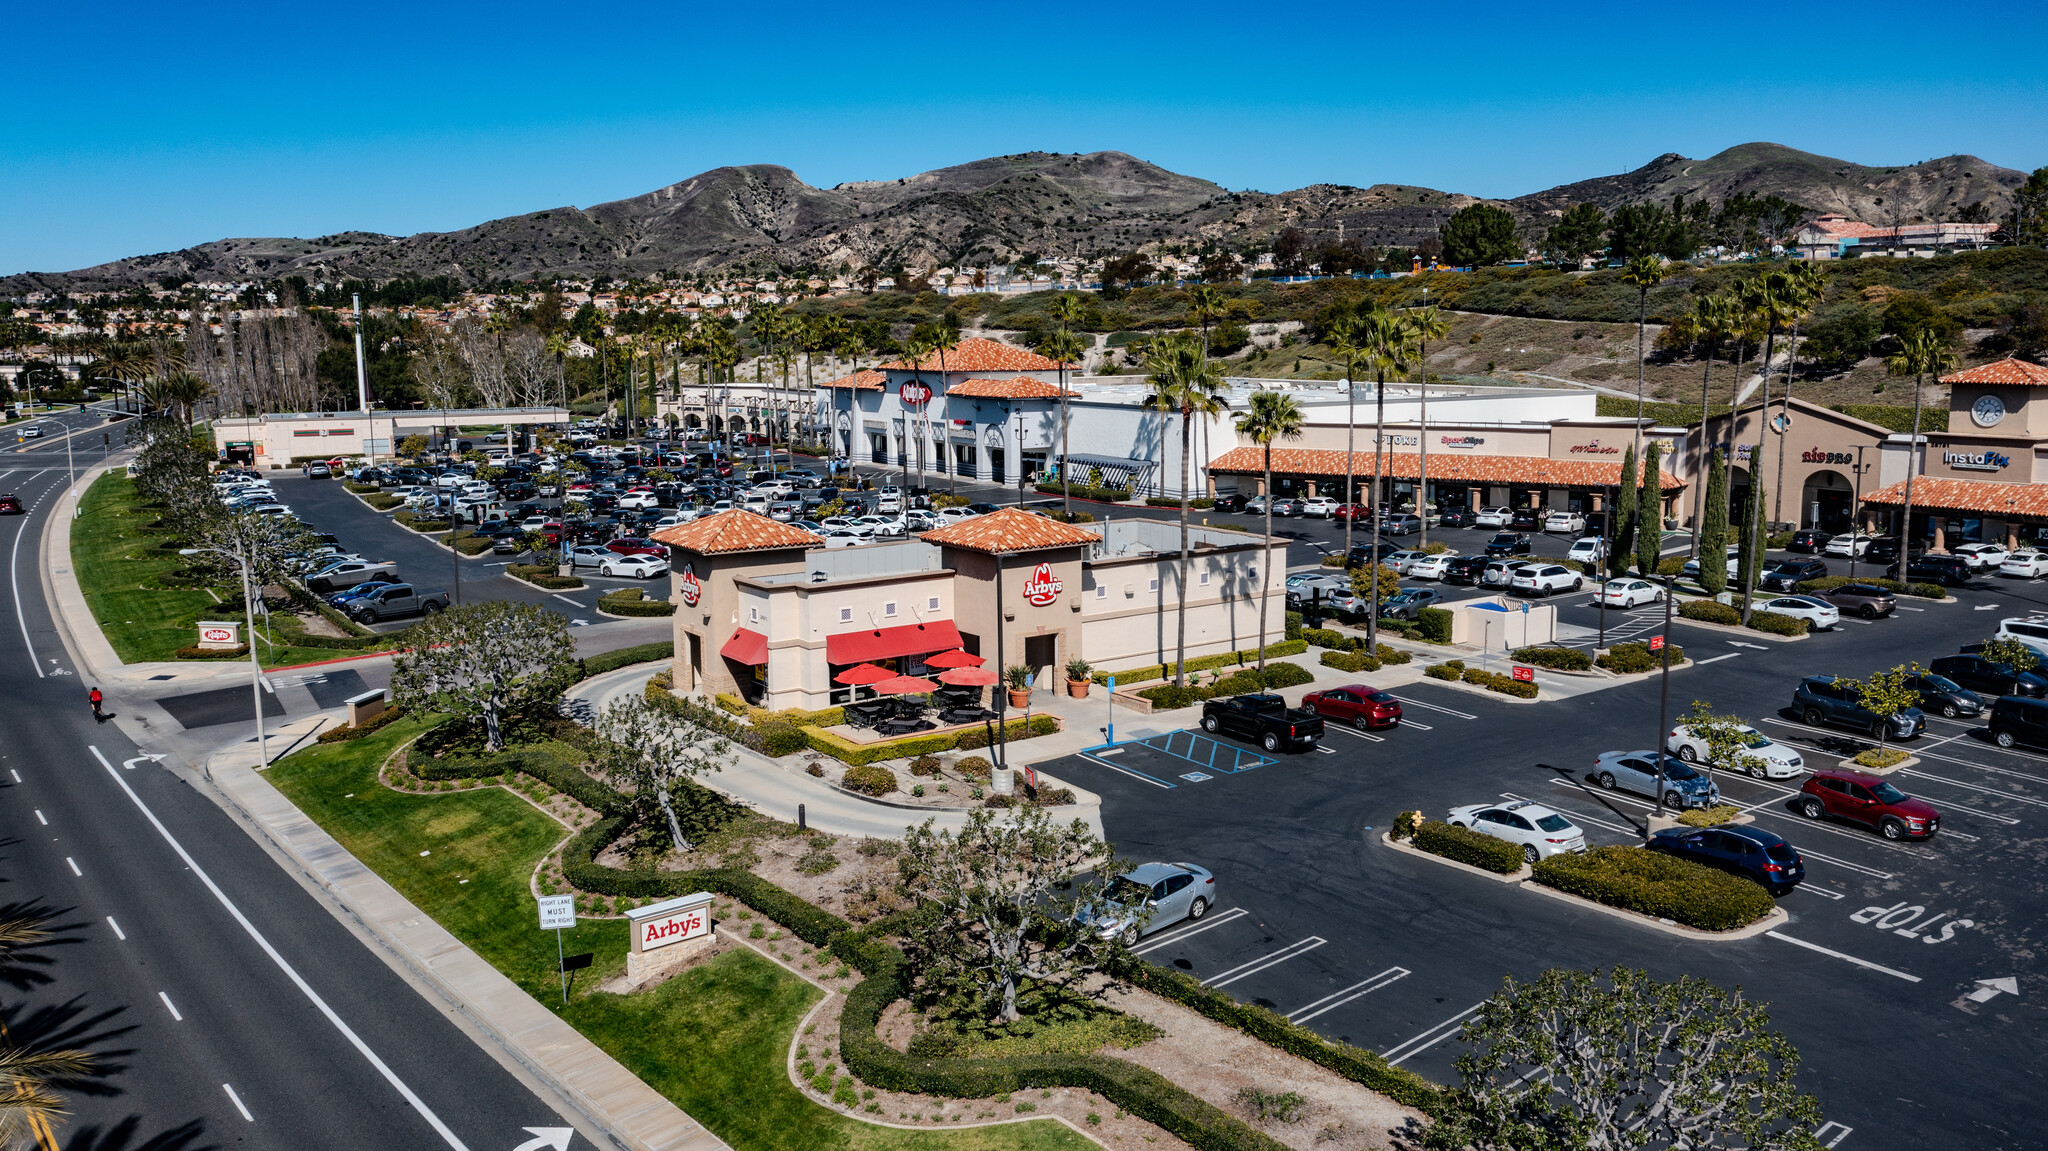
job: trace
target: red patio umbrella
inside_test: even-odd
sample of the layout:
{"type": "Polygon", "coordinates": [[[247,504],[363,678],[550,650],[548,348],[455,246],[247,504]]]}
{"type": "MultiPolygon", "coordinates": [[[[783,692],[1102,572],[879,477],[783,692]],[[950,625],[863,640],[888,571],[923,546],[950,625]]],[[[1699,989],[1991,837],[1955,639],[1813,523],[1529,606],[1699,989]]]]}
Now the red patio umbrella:
{"type": "Polygon", "coordinates": [[[986,668],[970,667],[948,669],[937,676],[940,681],[949,685],[982,687],[995,685],[1001,681],[996,673],[986,668]]]}
{"type": "Polygon", "coordinates": [[[895,673],[871,664],[861,663],[834,677],[836,683],[860,686],[875,684],[893,678],[895,673]]]}
{"type": "Polygon", "coordinates": [[[945,669],[980,667],[986,662],[984,658],[967,653],[962,649],[955,649],[927,657],[924,662],[929,667],[945,669]]]}
{"type": "Polygon", "coordinates": [[[872,689],[879,694],[892,695],[924,694],[938,690],[937,684],[923,678],[908,676],[898,676],[874,684],[872,689]]]}

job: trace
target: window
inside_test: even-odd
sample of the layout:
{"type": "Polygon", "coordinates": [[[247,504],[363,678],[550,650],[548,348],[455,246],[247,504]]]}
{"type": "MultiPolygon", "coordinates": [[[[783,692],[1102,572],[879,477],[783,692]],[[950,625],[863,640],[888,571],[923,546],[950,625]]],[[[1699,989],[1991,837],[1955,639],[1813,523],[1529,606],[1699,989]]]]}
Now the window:
{"type": "Polygon", "coordinates": [[[894,601],[886,601],[883,606],[883,613],[885,617],[893,617],[897,615],[898,609],[898,604],[894,601]]]}
{"type": "Polygon", "coordinates": [[[749,622],[759,622],[760,616],[759,607],[750,605],[749,610],[749,622]]]}
{"type": "Polygon", "coordinates": [[[1198,584],[1201,586],[1207,586],[1210,582],[1210,572],[1204,571],[1198,575],[1198,584]]]}
{"type": "Polygon", "coordinates": [[[839,610],[839,621],[843,623],[852,621],[853,617],[853,609],[850,607],[841,607],[839,610]]]}
{"type": "Polygon", "coordinates": [[[1103,599],[1107,598],[1108,590],[1107,585],[1098,584],[1095,588],[1095,598],[1099,599],[1103,599]]]}
{"type": "Polygon", "coordinates": [[[1160,589],[1160,580],[1155,577],[1148,580],[1148,592],[1157,593],[1160,589]]]}
{"type": "Polygon", "coordinates": [[[928,597],[927,610],[934,611],[940,610],[940,598],[937,596],[928,597]]]}

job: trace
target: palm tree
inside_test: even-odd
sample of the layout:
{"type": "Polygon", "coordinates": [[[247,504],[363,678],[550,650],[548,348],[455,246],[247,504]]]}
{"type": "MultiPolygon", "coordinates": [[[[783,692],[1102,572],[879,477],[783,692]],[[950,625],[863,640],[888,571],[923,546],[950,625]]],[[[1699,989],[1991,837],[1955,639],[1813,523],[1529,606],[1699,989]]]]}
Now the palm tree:
{"type": "Polygon", "coordinates": [[[1161,401],[1179,413],[1181,429],[1181,458],[1180,541],[1175,686],[1185,686],[1185,640],[1186,600],[1191,562],[1188,529],[1188,496],[1190,461],[1191,417],[1200,413],[1206,420],[1227,409],[1221,375],[1206,357],[1205,350],[1184,336],[1178,335],[1156,339],[1148,357],[1149,379],[1161,401]]]}
{"type": "Polygon", "coordinates": [[[1427,340],[1446,338],[1449,330],[1449,320],[1434,305],[1405,310],[1403,314],[1416,340],[1420,403],[1418,441],[1419,459],[1418,466],[1417,497],[1420,528],[1418,547],[1426,549],[1428,540],[1429,496],[1427,469],[1427,340]]]}
{"type": "MultiPolygon", "coordinates": [[[[1201,326],[1203,352],[1206,357],[1210,349],[1209,332],[1211,322],[1226,314],[1226,301],[1218,289],[1207,285],[1199,285],[1188,290],[1189,317],[1201,326]]],[[[1202,442],[1204,459],[1208,459],[1207,428],[1206,424],[1202,427],[1203,437],[1202,442]]]]}
{"type": "MultiPolygon", "coordinates": [[[[1788,356],[1780,402],[1781,417],[1790,424],[1789,402],[1793,383],[1798,343],[1799,323],[1817,308],[1826,292],[1828,274],[1816,263],[1793,264],[1788,270],[1796,302],[1792,316],[1788,356]]],[[[1774,503],[1773,518],[1782,520],[1782,503],[1784,492],[1784,462],[1788,436],[1781,433],[1780,437],[1773,496],[1774,503]]]]}
{"type": "MultiPolygon", "coordinates": [[[[903,433],[902,440],[904,481],[899,503],[903,514],[907,516],[911,486],[909,481],[910,437],[917,434],[917,452],[921,480],[926,470],[924,456],[927,435],[921,430],[913,434],[910,409],[902,407],[899,393],[899,408],[903,413],[903,433]]],[[[921,369],[934,349],[927,335],[917,331],[906,341],[905,352],[916,382],[922,384],[921,369]]]]}
{"type": "Polygon", "coordinates": [[[1904,337],[1899,352],[1887,358],[1887,371],[1893,375],[1914,377],[1913,421],[1910,428],[1908,471],[1904,493],[1900,533],[1902,565],[1910,560],[1912,531],[1910,521],[1914,477],[1925,464],[1920,444],[1920,424],[1923,382],[1926,375],[1942,373],[1954,365],[1955,356],[1932,327],[1924,327],[1904,337]]]}
{"type": "MultiPolygon", "coordinates": [[[[1762,550],[1757,538],[1763,534],[1763,513],[1756,505],[1763,492],[1760,475],[1769,401],[1769,381],[1776,334],[1800,309],[1800,291],[1795,280],[1785,270],[1770,270],[1748,281],[1738,289],[1738,298],[1748,319],[1765,330],[1765,347],[1761,372],[1763,393],[1758,405],[1757,438],[1749,467],[1751,508],[1744,548],[1762,550]]],[[[1755,576],[1754,565],[1745,564],[1743,621],[1745,627],[1750,620],[1755,576]]]]}
{"type": "Polygon", "coordinates": [[[1620,276],[1623,281],[1639,289],[1638,353],[1638,408],[1634,443],[1639,458],[1642,453],[1642,425],[1645,407],[1646,348],[1645,343],[1647,300],[1647,292],[1665,277],[1661,258],[1651,254],[1643,254],[1630,258],[1620,276]]]}
{"type": "MultiPolygon", "coordinates": [[[[1715,293],[1696,300],[1691,315],[1685,318],[1694,339],[1701,345],[1705,354],[1702,385],[1701,437],[1704,441],[1708,410],[1711,374],[1715,350],[1740,324],[1735,300],[1726,293],[1715,293]]],[[[1704,487],[1696,484],[1691,548],[1691,558],[1700,558],[1700,535],[1704,522],[1704,487]]],[[[1700,455],[1703,459],[1710,451],[1703,442],[1700,455]]],[[[1731,425],[1735,417],[1731,409],[1730,417],[1731,425]]]]}
{"type": "MultiPolygon", "coordinates": [[[[938,356],[942,384],[950,388],[947,375],[946,354],[959,346],[959,331],[942,320],[929,325],[931,330],[928,338],[933,352],[938,356]]],[[[953,456],[954,450],[951,438],[950,401],[949,394],[944,407],[945,419],[941,464],[948,478],[949,494],[957,494],[957,470],[953,456]]]]}
{"type": "Polygon", "coordinates": [[[1069,363],[1078,363],[1084,353],[1083,346],[1079,338],[1067,331],[1059,331],[1048,337],[1040,347],[1040,353],[1058,362],[1060,381],[1059,405],[1061,466],[1060,471],[1064,512],[1071,521],[1071,499],[1068,489],[1067,455],[1069,447],[1068,391],[1066,385],[1066,374],[1069,363]]]}
{"type": "MultiPolygon", "coordinates": [[[[1332,346],[1345,358],[1347,382],[1347,434],[1346,467],[1347,502],[1356,504],[1349,491],[1356,471],[1354,460],[1355,386],[1361,369],[1373,372],[1376,382],[1375,457],[1369,510],[1374,522],[1374,553],[1371,566],[1376,581],[1382,517],[1381,492],[1385,464],[1384,391],[1388,373],[1404,371],[1415,344],[1411,328],[1405,318],[1376,304],[1367,310],[1342,317],[1333,327],[1332,346]]],[[[1377,586],[1375,582],[1373,611],[1369,617],[1369,633],[1376,637],[1377,586]]],[[[1347,560],[1351,550],[1353,516],[1347,518],[1345,541],[1347,560]]]]}
{"type": "Polygon", "coordinates": [[[1267,625],[1272,581],[1272,445],[1277,440],[1300,439],[1305,417],[1297,401],[1292,396],[1282,392],[1259,390],[1250,395],[1248,411],[1236,417],[1234,423],[1239,435],[1263,449],[1264,490],[1267,494],[1263,502],[1265,523],[1262,569],[1264,576],[1261,587],[1259,669],[1265,669],[1267,625]]]}
{"type": "MultiPolygon", "coordinates": [[[[58,1146],[51,1124],[66,1114],[63,1099],[47,1089],[46,1081],[75,1079],[100,1071],[96,1056],[81,1050],[31,1050],[18,1046],[4,1025],[0,1025],[0,1147],[36,1146],[54,1149],[58,1146]]],[[[17,952],[48,940],[51,935],[39,917],[22,917],[0,921],[0,965],[11,965],[17,952]]]]}

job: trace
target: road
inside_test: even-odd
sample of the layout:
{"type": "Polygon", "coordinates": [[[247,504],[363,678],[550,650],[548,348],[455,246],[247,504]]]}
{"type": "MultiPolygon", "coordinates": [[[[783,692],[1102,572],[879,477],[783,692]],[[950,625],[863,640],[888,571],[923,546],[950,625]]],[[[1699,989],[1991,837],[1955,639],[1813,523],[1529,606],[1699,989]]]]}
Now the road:
{"type": "Polygon", "coordinates": [[[85,686],[55,632],[37,574],[37,535],[65,481],[61,446],[42,444],[0,461],[0,488],[21,495],[30,513],[0,523],[0,544],[10,557],[7,615],[17,624],[0,653],[0,684],[10,699],[0,764],[0,829],[10,848],[1,862],[11,907],[0,915],[47,915],[58,936],[15,964],[5,1022],[16,1040],[87,1048],[100,1054],[107,1070],[70,1094],[75,1116],[62,1135],[65,1146],[103,1151],[185,1151],[199,1147],[509,1148],[527,1140],[524,1126],[565,1126],[553,1106],[476,1041],[442,1003],[424,997],[187,776],[151,762],[115,722],[96,724],[86,708],[85,686]]]}

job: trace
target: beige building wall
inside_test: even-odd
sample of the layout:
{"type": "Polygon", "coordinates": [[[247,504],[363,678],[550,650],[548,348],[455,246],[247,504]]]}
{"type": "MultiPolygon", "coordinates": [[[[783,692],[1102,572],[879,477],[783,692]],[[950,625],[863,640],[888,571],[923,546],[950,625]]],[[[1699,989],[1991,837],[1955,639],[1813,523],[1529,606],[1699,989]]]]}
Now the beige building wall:
{"type": "Polygon", "coordinates": [[[996,587],[998,557],[959,549],[947,549],[945,563],[955,571],[956,623],[970,647],[989,661],[989,667],[1001,674],[1005,665],[1027,664],[1048,684],[1062,675],[1065,661],[1080,653],[1079,633],[1082,620],[1083,550],[1077,547],[1036,551],[1001,557],[1001,590],[996,587]],[[1036,606],[1026,601],[1023,588],[1041,562],[1048,564],[1063,588],[1050,604],[1036,606]],[[1003,646],[998,663],[998,628],[1003,646]],[[1046,668],[1055,669],[1052,678],[1045,677],[1046,668]]]}
{"type": "Polygon", "coordinates": [[[1179,604],[1187,603],[1187,656],[1193,657],[1254,648],[1260,643],[1261,585],[1271,586],[1270,610],[1264,635],[1268,644],[1285,639],[1285,552],[1275,548],[1275,564],[1267,565],[1259,548],[1198,552],[1192,558],[1187,595],[1180,594],[1178,556],[1167,555],[1098,562],[1090,565],[1083,603],[1083,657],[1105,671],[1161,663],[1176,657],[1179,604]]]}
{"type": "Polygon", "coordinates": [[[678,605],[674,621],[675,648],[673,689],[679,694],[745,694],[719,651],[744,622],[748,607],[760,607],[758,601],[742,602],[739,579],[805,570],[803,549],[729,553],[707,556],[674,547],[671,555],[670,600],[678,605]],[[693,571],[703,590],[695,608],[684,603],[680,594],[681,576],[686,564],[693,571]]]}
{"type": "Polygon", "coordinates": [[[830,706],[831,685],[828,639],[835,635],[953,620],[954,579],[952,572],[940,571],[923,574],[809,585],[801,583],[765,585],[741,581],[735,593],[741,625],[765,634],[770,656],[764,706],[813,710],[830,706]]]}

